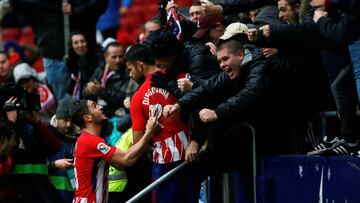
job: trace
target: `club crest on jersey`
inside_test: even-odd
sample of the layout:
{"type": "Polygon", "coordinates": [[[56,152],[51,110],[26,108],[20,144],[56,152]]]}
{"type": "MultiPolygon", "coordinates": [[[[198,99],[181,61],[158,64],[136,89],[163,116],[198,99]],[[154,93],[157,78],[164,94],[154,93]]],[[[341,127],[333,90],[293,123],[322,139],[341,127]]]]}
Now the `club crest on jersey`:
{"type": "Polygon", "coordinates": [[[158,119],[160,118],[162,114],[162,109],[163,111],[161,104],[157,104],[153,105],[150,105],[149,108],[149,116],[152,117],[156,117],[158,119]]]}
{"type": "Polygon", "coordinates": [[[97,149],[104,154],[107,154],[109,152],[110,148],[109,146],[103,143],[99,143],[97,146],[97,149]]]}

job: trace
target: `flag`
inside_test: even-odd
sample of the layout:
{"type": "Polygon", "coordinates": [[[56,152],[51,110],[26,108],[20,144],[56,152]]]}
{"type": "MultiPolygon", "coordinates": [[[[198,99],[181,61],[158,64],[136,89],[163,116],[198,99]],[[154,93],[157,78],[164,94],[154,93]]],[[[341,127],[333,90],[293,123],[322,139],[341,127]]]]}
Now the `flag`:
{"type": "Polygon", "coordinates": [[[182,31],[179,19],[179,17],[175,9],[174,10],[173,8],[169,10],[167,17],[167,27],[177,38],[180,42],[182,35],[182,31]]]}

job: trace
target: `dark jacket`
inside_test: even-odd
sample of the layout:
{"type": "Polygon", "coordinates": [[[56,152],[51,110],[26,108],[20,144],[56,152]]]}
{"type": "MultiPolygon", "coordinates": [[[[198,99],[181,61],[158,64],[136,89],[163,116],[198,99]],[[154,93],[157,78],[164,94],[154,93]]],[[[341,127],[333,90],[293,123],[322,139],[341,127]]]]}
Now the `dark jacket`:
{"type": "Polygon", "coordinates": [[[271,33],[268,46],[278,48],[278,54],[281,59],[291,64],[292,70],[295,74],[293,74],[293,81],[296,81],[296,89],[292,90],[298,93],[299,102],[303,108],[308,112],[297,110],[297,112],[307,117],[319,111],[324,110],[323,105],[327,102],[329,87],[328,81],[321,55],[321,43],[324,43],[324,39],[317,30],[314,24],[307,23],[305,24],[292,24],[290,25],[286,24],[270,25],[270,29],[271,33]]]}
{"type": "MultiPolygon", "coordinates": [[[[220,139],[225,139],[224,143],[230,144],[226,140],[230,139],[234,142],[245,138],[226,138],[231,129],[237,124],[245,122],[251,124],[255,128],[257,142],[259,153],[270,154],[288,153],[293,151],[291,144],[291,136],[298,127],[297,118],[300,116],[291,110],[304,109],[299,107],[301,105],[310,106],[310,104],[304,104],[298,98],[310,99],[298,91],[307,82],[296,79],[297,73],[295,68],[285,60],[280,61],[275,56],[272,62],[263,56],[261,49],[247,45],[245,48],[245,55],[241,67],[240,76],[232,81],[224,71],[218,75],[208,80],[202,80],[199,86],[179,99],[178,103],[183,111],[190,112],[196,109],[209,107],[203,105],[211,101],[217,105],[214,107],[209,108],[215,110],[218,120],[207,125],[210,129],[207,133],[207,137],[210,145],[213,143],[219,143],[220,139]]],[[[196,137],[195,140],[201,140],[201,137],[196,137]]]]}
{"type": "Polygon", "coordinates": [[[255,115],[257,105],[262,99],[265,94],[265,92],[268,82],[268,73],[265,59],[262,54],[260,49],[253,47],[249,47],[244,50],[245,54],[241,67],[241,72],[239,77],[232,81],[225,72],[222,72],[216,76],[208,80],[202,80],[200,85],[195,89],[178,100],[178,104],[180,105],[181,109],[190,112],[203,106],[201,105],[208,100],[212,100],[218,104],[215,110],[219,120],[229,120],[235,116],[239,120],[244,120],[255,115]]]}
{"type": "Polygon", "coordinates": [[[96,31],[96,24],[99,18],[105,11],[108,5],[109,0],[69,0],[72,7],[72,13],[70,16],[70,26],[71,30],[81,30],[86,36],[88,42],[88,46],[92,48],[96,47],[96,39],[95,35],[96,31]]]}
{"type": "Polygon", "coordinates": [[[356,14],[359,14],[360,6],[360,1],[358,0],[328,0],[331,2],[327,5],[329,5],[329,8],[326,8],[331,10],[334,9],[339,9],[345,12],[356,14]]]}
{"type": "Polygon", "coordinates": [[[183,93],[177,87],[177,82],[175,78],[176,73],[189,73],[191,77],[190,79],[193,83],[193,89],[197,86],[198,81],[202,79],[208,79],[217,75],[221,72],[218,61],[215,56],[211,54],[209,47],[202,42],[187,42],[185,45],[185,49],[179,53],[176,57],[171,71],[166,71],[166,77],[160,80],[162,82],[156,81],[152,76],[152,81],[153,85],[157,87],[166,89],[173,94],[178,98],[182,97],[183,93]],[[165,78],[170,81],[164,82],[165,78]]]}
{"type": "MultiPolygon", "coordinates": [[[[13,162],[14,169],[17,168],[9,178],[10,185],[14,186],[13,190],[16,194],[16,202],[27,202],[31,203],[42,202],[51,202],[58,203],[62,202],[54,187],[51,184],[45,170],[47,170],[45,158],[53,155],[59,151],[60,147],[60,142],[48,127],[48,126],[40,122],[36,124],[20,123],[17,129],[23,142],[19,146],[15,151],[13,162]],[[35,173],[37,166],[42,166],[43,170],[38,169],[35,173]]],[[[5,199],[4,202],[12,202],[5,199]]]]}
{"type": "MultiPolygon", "coordinates": [[[[101,95],[94,96],[96,95],[89,95],[85,97],[96,101],[96,99],[100,99],[104,100],[107,104],[105,108],[105,113],[110,116],[114,114],[114,113],[118,108],[123,107],[123,103],[124,99],[128,96],[128,89],[130,78],[128,73],[125,69],[124,67],[120,67],[118,71],[107,80],[105,90],[99,94],[101,95]]],[[[96,69],[90,81],[101,81],[101,79],[103,72],[104,66],[96,69]]]]}
{"type": "Polygon", "coordinates": [[[322,17],[317,21],[316,26],[317,30],[321,35],[325,43],[322,43],[321,45],[324,64],[328,74],[329,78],[329,82],[332,83],[339,74],[340,70],[346,67],[350,62],[350,58],[348,44],[350,44],[359,37],[359,30],[358,17],[350,14],[339,13],[338,11],[330,13],[327,17],[322,17]]]}
{"type": "Polygon", "coordinates": [[[219,64],[215,56],[210,52],[210,48],[201,42],[189,42],[185,44],[185,48],[183,52],[179,55],[177,60],[178,61],[174,64],[185,72],[189,73],[191,76],[191,81],[195,82],[196,80],[201,79],[208,79],[220,73],[221,71],[219,67],[219,64]]]}
{"type": "MultiPolygon", "coordinates": [[[[76,142],[76,138],[71,138],[64,135],[59,132],[58,129],[52,126],[49,126],[50,130],[55,134],[60,141],[61,143],[61,147],[60,151],[56,154],[52,156],[47,159],[49,170],[49,176],[53,178],[56,177],[61,177],[64,179],[62,180],[64,185],[69,184],[70,186],[70,178],[68,175],[67,170],[63,169],[59,169],[55,167],[54,166],[56,160],[67,158],[68,159],[73,159],[74,155],[73,154],[76,142]],[[67,181],[66,183],[64,182],[67,181]]],[[[73,191],[69,191],[68,188],[64,189],[57,189],[57,190],[62,199],[63,203],[68,203],[72,202],[74,196],[74,192],[73,191]]],[[[56,186],[56,184],[62,184],[55,181],[52,181],[52,185],[56,186]]]]}
{"type": "MultiPolygon", "coordinates": [[[[39,51],[44,57],[54,59],[63,59],[65,51],[64,44],[64,31],[63,14],[61,10],[62,2],[61,0],[32,0],[28,1],[24,0],[11,0],[10,3],[13,9],[23,15],[29,20],[30,24],[34,31],[36,44],[39,48],[39,51]]],[[[89,43],[89,46],[95,47],[96,40],[95,42],[96,23],[101,14],[105,11],[109,0],[73,0],[69,1],[72,7],[72,13],[70,16],[70,30],[81,30],[85,33],[89,43]]]]}
{"type": "Polygon", "coordinates": [[[24,16],[28,19],[33,30],[35,35],[35,41],[40,53],[47,58],[58,59],[62,59],[64,55],[64,38],[63,19],[63,15],[61,11],[61,0],[32,0],[28,1],[22,0],[10,0],[11,6],[15,12],[18,12],[24,16]]]}
{"type": "Polygon", "coordinates": [[[322,17],[317,21],[316,26],[320,34],[327,40],[327,44],[334,46],[341,47],[347,46],[346,45],[350,44],[360,38],[360,20],[359,15],[349,14],[341,13],[343,14],[337,15],[340,17],[334,16],[322,17]]]}
{"type": "Polygon", "coordinates": [[[80,72],[80,82],[81,86],[80,88],[80,92],[83,92],[84,88],[89,81],[90,79],[93,75],[97,67],[103,66],[104,62],[103,59],[103,55],[99,53],[89,52],[85,57],[81,57],[70,51],[69,54],[70,57],[66,59],[66,66],[68,74],[69,75],[67,79],[66,90],[72,96],[76,82],[72,77],[72,74],[77,77],[80,72]]]}

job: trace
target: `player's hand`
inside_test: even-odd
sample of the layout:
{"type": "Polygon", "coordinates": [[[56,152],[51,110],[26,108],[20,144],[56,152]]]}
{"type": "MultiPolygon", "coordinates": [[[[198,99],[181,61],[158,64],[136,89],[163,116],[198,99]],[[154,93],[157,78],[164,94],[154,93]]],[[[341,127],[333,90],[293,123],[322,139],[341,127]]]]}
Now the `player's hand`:
{"type": "Polygon", "coordinates": [[[147,122],[146,126],[146,130],[148,133],[153,135],[163,128],[162,124],[160,124],[156,117],[150,117],[147,122]]]}
{"type": "Polygon", "coordinates": [[[175,104],[173,105],[166,105],[163,109],[163,116],[166,118],[170,117],[172,114],[179,110],[180,110],[180,108],[179,104],[175,104]]]}
{"type": "Polygon", "coordinates": [[[191,141],[189,145],[186,150],[185,155],[185,160],[189,161],[190,162],[196,161],[200,158],[198,157],[199,147],[196,141],[191,141]]]}
{"type": "Polygon", "coordinates": [[[73,159],[63,158],[65,159],[59,159],[54,162],[54,164],[56,168],[65,170],[66,169],[72,168],[74,167],[73,164],[73,159]]]}
{"type": "Polygon", "coordinates": [[[186,78],[180,78],[182,79],[178,79],[177,82],[178,89],[180,89],[180,91],[184,92],[188,92],[192,90],[193,83],[188,79],[186,78]]]}
{"type": "Polygon", "coordinates": [[[206,109],[202,109],[199,113],[200,120],[205,123],[213,122],[217,120],[217,115],[215,111],[214,110],[208,109],[204,108],[206,109]]]}

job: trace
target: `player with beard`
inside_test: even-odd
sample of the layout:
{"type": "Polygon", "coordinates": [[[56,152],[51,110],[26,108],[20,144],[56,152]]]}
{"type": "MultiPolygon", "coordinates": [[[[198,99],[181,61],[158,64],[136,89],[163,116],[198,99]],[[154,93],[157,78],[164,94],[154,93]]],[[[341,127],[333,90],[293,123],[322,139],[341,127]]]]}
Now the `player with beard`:
{"type": "MultiPolygon", "coordinates": [[[[155,181],[168,172],[187,160],[193,160],[197,159],[197,153],[199,149],[197,142],[190,137],[190,127],[187,120],[179,114],[175,114],[169,118],[162,116],[163,107],[167,105],[174,104],[177,100],[175,95],[165,89],[156,87],[152,85],[152,78],[155,74],[160,73],[166,75],[168,70],[163,70],[157,67],[148,47],[144,45],[139,44],[131,47],[127,52],[125,56],[127,68],[132,79],[138,82],[143,82],[137,91],[131,99],[130,110],[132,122],[133,140],[135,143],[142,138],[146,128],[146,120],[151,116],[156,116],[163,127],[161,130],[152,137],[152,180],[155,181]]],[[[152,194],[152,200],[157,203],[166,202],[177,203],[198,201],[198,193],[200,189],[200,182],[199,177],[193,168],[188,167],[172,178],[161,185],[155,188],[152,194]]],[[[191,77],[186,73],[180,72],[174,75],[174,79],[187,78],[191,77]]]]}
{"type": "Polygon", "coordinates": [[[147,149],[148,144],[153,134],[157,132],[161,127],[155,118],[151,117],[148,121],[146,131],[143,137],[126,152],[120,150],[115,147],[106,144],[104,139],[99,135],[103,124],[107,119],[103,112],[103,107],[90,100],[80,100],[71,106],[70,113],[73,122],[81,128],[81,133],[77,140],[75,148],[74,157],[75,185],[75,197],[73,201],[74,203],[83,202],[94,203],[107,202],[108,190],[108,182],[107,177],[109,164],[119,169],[123,169],[134,164],[137,160],[147,149]]]}

